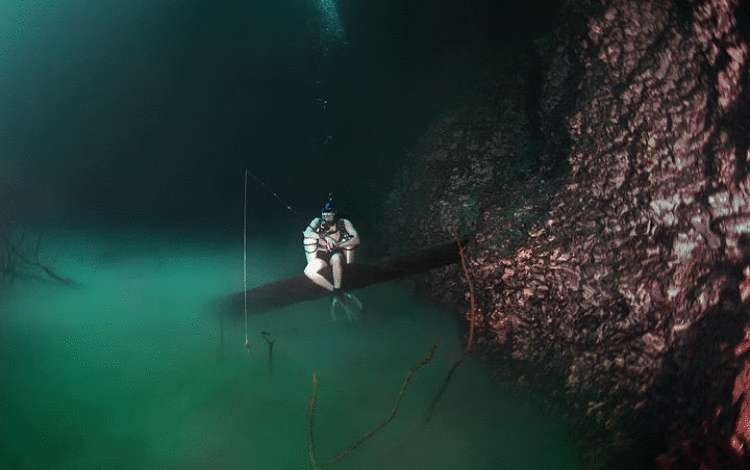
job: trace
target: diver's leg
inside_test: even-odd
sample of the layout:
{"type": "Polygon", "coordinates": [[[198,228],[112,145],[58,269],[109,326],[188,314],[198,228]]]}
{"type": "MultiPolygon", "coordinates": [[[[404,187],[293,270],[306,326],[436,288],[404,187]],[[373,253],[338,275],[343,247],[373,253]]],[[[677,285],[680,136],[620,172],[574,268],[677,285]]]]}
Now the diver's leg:
{"type": "Polygon", "coordinates": [[[342,274],[343,268],[344,258],[342,253],[335,253],[330,257],[330,262],[332,267],[333,285],[333,289],[340,289],[342,282],[342,274]]]}
{"type": "Polygon", "coordinates": [[[346,292],[344,295],[345,300],[354,304],[354,306],[360,311],[364,310],[363,309],[363,305],[359,298],[354,294],[351,292],[346,292]]]}
{"type": "Polygon", "coordinates": [[[340,296],[334,295],[331,300],[329,310],[331,317],[334,322],[338,320],[337,310],[341,310],[346,316],[347,320],[351,322],[354,319],[358,318],[358,315],[353,315],[350,310],[346,303],[340,296]]]}
{"type": "Polygon", "coordinates": [[[337,297],[333,297],[330,304],[329,311],[332,321],[337,321],[336,309],[340,304],[340,303],[337,297]]]}
{"type": "Polygon", "coordinates": [[[349,304],[345,301],[342,304],[348,320],[350,322],[357,320],[360,318],[359,310],[351,308],[349,304]]]}
{"type": "Polygon", "coordinates": [[[325,289],[329,291],[334,291],[334,286],[319,272],[326,267],[325,261],[316,258],[311,260],[307,265],[304,271],[305,275],[310,279],[316,284],[325,289]]]}

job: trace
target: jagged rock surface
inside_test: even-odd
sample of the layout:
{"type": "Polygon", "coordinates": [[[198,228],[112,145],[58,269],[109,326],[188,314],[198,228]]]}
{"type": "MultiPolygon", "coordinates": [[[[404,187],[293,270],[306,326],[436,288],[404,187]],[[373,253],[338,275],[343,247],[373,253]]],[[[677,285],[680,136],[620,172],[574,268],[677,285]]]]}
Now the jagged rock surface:
{"type": "MultiPolygon", "coordinates": [[[[481,343],[523,361],[547,365],[563,377],[573,405],[617,436],[627,437],[625,451],[641,448],[643,459],[667,468],[729,468],[746,462],[750,441],[750,141],[750,27],[739,0],[697,0],[689,2],[610,0],[569,2],[585,14],[579,26],[562,30],[560,47],[552,53],[541,112],[546,145],[539,148],[538,173],[519,173],[499,185],[498,172],[526,147],[527,119],[483,118],[466,110],[438,122],[412,157],[415,168],[400,185],[416,194],[392,193],[388,210],[401,216],[412,244],[431,243],[464,226],[477,234],[469,259],[482,318],[478,334],[481,343]],[[555,162],[554,150],[564,151],[569,170],[561,187],[549,183],[548,166],[555,162]]],[[[435,274],[426,283],[446,298],[462,288],[458,270],[435,274]]],[[[523,91],[523,84],[511,83],[506,100],[523,91]]],[[[501,100],[491,106],[513,109],[501,100]]]]}

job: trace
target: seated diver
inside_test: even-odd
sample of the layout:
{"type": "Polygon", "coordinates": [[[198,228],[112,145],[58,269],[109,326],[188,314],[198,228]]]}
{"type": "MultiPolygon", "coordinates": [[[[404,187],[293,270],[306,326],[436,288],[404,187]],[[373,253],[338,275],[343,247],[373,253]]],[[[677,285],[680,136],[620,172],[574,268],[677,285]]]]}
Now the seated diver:
{"type": "Polygon", "coordinates": [[[361,242],[356,230],[353,225],[348,219],[336,217],[336,210],[331,194],[323,206],[320,216],[313,219],[303,233],[303,245],[307,262],[304,272],[314,283],[333,293],[330,309],[330,313],[335,321],[337,306],[342,308],[350,320],[358,315],[351,309],[349,303],[353,303],[358,310],[362,310],[362,305],[358,298],[349,292],[342,292],[342,279],[344,264],[350,264],[354,261],[355,247],[361,242]],[[320,272],[330,265],[331,266],[333,282],[328,281],[320,272]]]}

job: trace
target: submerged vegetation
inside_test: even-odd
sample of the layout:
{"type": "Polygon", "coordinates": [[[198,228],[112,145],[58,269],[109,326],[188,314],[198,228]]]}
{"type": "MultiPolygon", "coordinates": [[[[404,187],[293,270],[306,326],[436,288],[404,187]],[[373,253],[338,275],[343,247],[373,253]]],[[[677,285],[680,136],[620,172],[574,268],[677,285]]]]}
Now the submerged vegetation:
{"type": "Polygon", "coordinates": [[[39,234],[35,237],[27,237],[24,232],[16,235],[10,227],[4,227],[0,232],[0,269],[0,282],[8,283],[17,280],[31,279],[45,281],[52,281],[67,285],[76,285],[75,281],[59,274],[51,267],[40,261],[40,250],[42,238],[39,234]]]}
{"type": "Polygon", "coordinates": [[[30,279],[46,281],[52,281],[68,285],[75,285],[74,281],[60,274],[52,267],[42,262],[40,258],[40,252],[43,237],[39,235],[29,235],[25,229],[19,227],[15,220],[15,216],[11,203],[11,189],[7,187],[0,187],[0,197],[2,201],[0,207],[0,284],[10,283],[19,280],[26,280],[30,279]]]}

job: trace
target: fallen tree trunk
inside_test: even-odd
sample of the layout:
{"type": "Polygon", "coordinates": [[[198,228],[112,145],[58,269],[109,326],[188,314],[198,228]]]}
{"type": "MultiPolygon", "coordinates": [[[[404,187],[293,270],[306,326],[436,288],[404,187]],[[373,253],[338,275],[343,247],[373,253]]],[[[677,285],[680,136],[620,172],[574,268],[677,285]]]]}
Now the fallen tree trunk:
{"type": "MultiPolygon", "coordinates": [[[[443,266],[460,262],[458,245],[453,241],[396,257],[385,259],[373,264],[354,263],[345,267],[343,278],[343,288],[350,290],[360,289],[373,284],[397,279],[443,266]]],[[[256,313],[273,309],[300,302],[312,300],[326,296],[329,292],[316,285],[304,275],[298,275],[247,290],[247,302],[248,312],[256,313]]],[[[223,299],[224,306],[231,311],[242,313],[244,299],[242,291],[223,299]]],[[[330,268],[326,268],[322,273],[330,279],[330,268]]]]}

